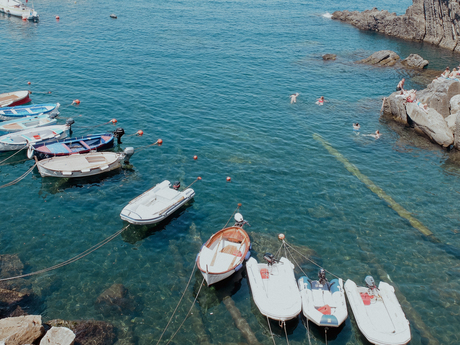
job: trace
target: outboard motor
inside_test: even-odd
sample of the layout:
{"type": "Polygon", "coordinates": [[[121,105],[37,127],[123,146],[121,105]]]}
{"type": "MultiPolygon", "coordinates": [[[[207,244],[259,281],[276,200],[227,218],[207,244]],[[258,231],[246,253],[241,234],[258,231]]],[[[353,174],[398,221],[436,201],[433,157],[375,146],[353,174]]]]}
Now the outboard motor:
{"type": "Polygon", "coordinates": [[[178,190],[180,187],[180,181],[176,181],[173,186],[174,191],[175,190],[178,190]]]}
{"type": "Polygon", "coordinates": [[[371,289],[375,289],[376,287],[374,279],[372,276],[366,276],[365,279],[366,286],[371,289]]]}
{"type": "Polygon", "coordinates": [[[72,119],[74,118],[68,118],[66,121],[66,125],[69,126],[69,136],[72,136],[72,130],[71,125],[72,125],[76,122],[72,119]]]}
{"type": "Polygon", "coordinates": [[[269,253],[265,253],[263,258],[267,261],[268,265],[270,266],[277,262],[278,262],[275,258],[273,254],[269,253]]]}
{"type": "Polygon", "coordinates": [[[241,227],[243,227],[243,225],[248,224],[250,226],[248,222],[244,220],[242,215],[240,214],[242,213],[236,213],[234,216],[235,222],[234,226],[241,227]]]}
{"type": "Polygon", "coordinates": [[[134,148],[132,147],[128,147],[123,151],[125,155],[124,160],[124,162],[125,164],[129,164],[129,161],[131,157],[134,153],[134,148]]]}
{"type": "Polygon", "coordinates": [[[120,127],[118,127],[114,132],[114,137],[117,138],[117,143],[118,145],[122,144],[121,139],[121,138],[125,133],[124,129],[120,127]]]}
{"type": "Polygon", "coordinates": [[[325,285],[328,283],[326,276],[326,273],[324,269],[322,268],[321,268],[318,273],[318,280],[320,284],[325,285]]]}
{"type": "Polygon", "coordinates": [[[60,113],[53,113],[47,116],[51,119],[55,119],[59,114],[60,113]]]}

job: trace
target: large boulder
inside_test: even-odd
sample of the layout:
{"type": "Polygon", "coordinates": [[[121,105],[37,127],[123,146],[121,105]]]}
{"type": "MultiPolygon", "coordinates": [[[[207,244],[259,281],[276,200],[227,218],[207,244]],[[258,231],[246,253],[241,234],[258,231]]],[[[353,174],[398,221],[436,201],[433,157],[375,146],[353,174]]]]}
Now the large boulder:
{"type": "Polygon", "coordinates": [[[40,340],[40,345],[70,345],[74,344],[75,336],[74,332],[72,332],[69,328],[63,327],[51,327],[46,333],[44,337],[40,340]]]}
{"type": "Polygon", "coordinates": [[[381,50],[383,51],[378,51],[374,53],[370,56],[369,57],[359,61],[358,62],[372,65],[391,66],[395,65],[400,59],[399,54],[398,56],[395,52],[388,50],[381,50]]]}
{"type": "Polygon", "coordinates": [[[436,79],[423,90],[417,92],[417,96],[420,101],[427,104],[431,108],[435,109],[439,113],[445,118],[451,114],[450,109],[450,101],[453,96],[460,94],[460,82],[455,80],[440,78],[436,79]]]}
{"type": "Polygon", "coordinates": [[[400,94],[400,92],[395,92],[385,99],[383,106],[383,116],[389,117],[395,121],[404,125],[408,125],[407,118],[406,105],[405,107],[406,102],[404,98],[400,94]]]}
{"type": "Polygon", "coordinates": [[[42,337],[45,332],[40,315],[30,315],[26,316],[22,316],[2,319],[0,321],[0,343],[7,345],[18,345],[31,344],[41,337],[42,337]]]}
{"type": "Polygon", "coordinates": [[[450,100],[450,113],[452,114],[456,114],[460,112],[460,94],[453,96],[450,100]]]}
{"type": "Polygon", "coordinates": [[[30,299],[28,294],[13,290],[9,290],[0,288],[0,317],[15,316],[19,316],[18,313],[11,315],[21,305],[25,305],[30,299]]]}
{"type": "Polygon", "coordinates": [[[122,284],[114,284],[100,294],[100,296],[97,299],[95,305],[104,315],[109,316],[115,314],[123,315],[124,314],[134,312],[136,305],[132,298],[129,296],[128,291],[122,284]]]}
{"type": "Polygon", "coordinates": [[[75,345],[113,345],[116,341],[117,338],[114,326],[108,323],[102,321],[92,320],[72,321],[68,321],[57,319],[46,322],[46,325],[53,327],[64,327],[68,328],[74,332],[76,336],[75,341],[75,345]]]}
{"type": "Polygon", "coordinates": [[[454,134],[454,147],[459,150],[460,150],[460,116],[457,116],[456,118],[456,122],[454,134]]]}
{"type": "Polygon", "coordinates": [[[453,133],[448,127],[444,117],[434,109],[430,108],[429,107],[427,113],[414,103],[407,103],[406,106],[408,120],[414,127],[417,131],[421,132],[431,139],[434,142],[444,147],[448,147],[453,144],[454,140],[453,133]]]}
{"type": "Polygon", "coordinates": [[[426,67],[429,63],[427,60],[423,59],[420,55],[416,54],[410,54],[408,57],[401,61],[401,64],[407,67],[411,68],[422,69],[426,67]]]}

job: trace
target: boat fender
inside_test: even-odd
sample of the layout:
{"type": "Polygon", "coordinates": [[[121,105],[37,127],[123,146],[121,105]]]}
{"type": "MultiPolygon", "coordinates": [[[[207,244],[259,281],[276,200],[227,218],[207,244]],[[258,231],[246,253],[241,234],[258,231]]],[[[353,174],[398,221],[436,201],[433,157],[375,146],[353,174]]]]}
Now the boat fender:
{"type": "Polygon", "coordinates": [[[240,265],[236,266],[235,271],[236,272],[240,270],[243,266],[243,264],[238,264],[240,265]]]}
{"type": "Polygon", "coordinates": [[[32,145],[28,142],[27,158],[30,159],[34,158],[33,157],[34,149],[33,151],[32,145]]]}
{"type": "Polygon", "coordinates": [[[245,257],[245,260],[248,260],[251,254],[250,250],[249,249],[245,257]]]}

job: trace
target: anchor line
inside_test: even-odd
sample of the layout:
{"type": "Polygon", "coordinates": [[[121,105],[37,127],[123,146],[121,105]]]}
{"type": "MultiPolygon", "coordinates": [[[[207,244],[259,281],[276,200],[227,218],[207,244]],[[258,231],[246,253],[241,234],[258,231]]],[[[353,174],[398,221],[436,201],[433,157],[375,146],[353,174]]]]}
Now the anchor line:
{"type": "MultiPolygon", "coordinates": [[[[299,264],[297,262],[291,252],[288,251],[289,254],[291,258],[294,262],[295,264],[301,271],[306,277],[307,275],[303,270],[299,264]]],[[[284,243],[282,243],[286,246],[288,244],[284,243]]]]}
{"type": "Polygon", "coordinates": [[[136,149],[136,153],[137,152],[141,151],[152,146],[154,146],[158,144],[158,139],[155,143],[140,147],[141,148],[136,149]]]}
{"type": "Polygon", "coordinates": [[[305,325],[302,320],[302,324],[303,323],[305,328],[306,328],[307,334],[309,345],[311,345],[311,341],[309,327],[309,322],[307,318],[306,320],[306,324],[307,324],[305,327],[305,325]]]}
{"type": "Polygon", "coordinates": [[[287,322],[283,321],[283,326],[285,334],[287,345],[288,345],[290,344],[288,338],[286,327],[286,323],[287,322]]]}
{"type": "Polygon", "coordinates": [[[200,287],[193,302],[192,303],[184,319],[179,327],[173,335],[166,344],[167,345],[170,343],[179,331],[186,320],[190,314],[191,311],[196,301],[197,300],[204,282],[205,281],[204,277],[201,283],[200,282],[200,287]]]}
{"type": "Polygon", "coordinates": [[[27,175],[31,173],[37,164],[36,162],[31,168],[22,175],[14,180],[1,186],[0,185],[0,189],[11,186],[19,182],[24,179],[27,175]]]}
{"type": "Polygon", "coordinates": [[[6,278],[0,279],[0,281],[6,281],[21,278],[27,277],[47,272],[65,266],[69,264],[77,261],[88,255],[111,241],[119,235],[131,225],[127,225],[127,226],[118,231],[97,244],[83,252],[68,260],[47,268],[34,272],[13,277],[6,278]]]}
{"type": "Polygon", "coordinates": [[[222,229],[226,228],[231,219],[234,217],[235,213],[239,210],[240,206],[240,204],[238,204],[237,208],[235,210],[232,215],[231,215],[229,219],[222,229]]]}
{"type": "Polygon", "coordinates": [[[5,165],[1,163],[3,163],[17,154],[23,150],[23,149],[28,147],[28,145],[23,146],[20,150],[19,150],[13,154],[2,161],[0,161],[0,165],[5,165]]]}
{"type": "MultiPolygon", "coordinates": [[[[159,339],[157,343],[156,344],[158,345],[167,329],[169,326],[185,294],[187,290],[192,278],[195,271],[196,265],[196,260],[195,263],[191,273],[190,277],[182,295],[168,322],[159,339]]],[[[200,288],[201,290],[201,285],[200,288]]]]}
{"type": "Polygon", "coordinates": [[[270,334],[272,338],[273,342],[274,345],[276,345],[276,344],[273,333],[271,329],[270,321],[269,320],[268,316],[266,316],[268,325],[269,327],[270,334]]]}

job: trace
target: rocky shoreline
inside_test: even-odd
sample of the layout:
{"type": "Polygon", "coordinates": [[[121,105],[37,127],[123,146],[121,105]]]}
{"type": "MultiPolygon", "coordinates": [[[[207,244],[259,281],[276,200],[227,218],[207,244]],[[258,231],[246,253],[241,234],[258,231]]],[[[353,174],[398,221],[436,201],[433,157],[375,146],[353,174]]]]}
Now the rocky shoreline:
{"type": "Polygon", "coordinates": [[[355,11],[337,11],[332,14],[332,19],[344,21],[362,30],[376,31],[391,36],[409,40],[426,42],[447,49],[460,52],[460,23],[458,20],[460,13],[460,4],[456,1],[413,0],[413,4],[407,9],[405,14],[400,16],[385,10],[379,10],[375,8],[361,12],[355,11]]]}

